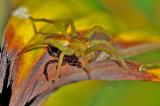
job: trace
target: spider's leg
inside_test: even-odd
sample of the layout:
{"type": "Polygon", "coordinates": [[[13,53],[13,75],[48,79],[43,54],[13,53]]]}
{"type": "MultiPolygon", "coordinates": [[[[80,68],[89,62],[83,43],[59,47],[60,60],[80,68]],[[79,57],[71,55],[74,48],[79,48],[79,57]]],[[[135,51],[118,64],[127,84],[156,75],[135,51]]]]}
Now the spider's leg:
{"type": "Polygon", "coordinates": [[[71,25],[71,29],[74,29],[73,24],[73,22],[69,20],[51,20],[43,18],[35,18],[31,17],[29,18],[32,22],[35,34],[39,33],[43,33],[42,32],[38,32],[37,30],[34,22],[43,22],[55,25],[55,26],[64,36],[68,36],[67,33],[68,24],[69,25],[71,25]]]}
{"type": "Polygon", "coordinates": [[[81,54],[83,62],[81,69],[82,67],[83,69],[86,73],[89,81],[91,79],[90,72],[86,67],[86,65],[90,64],[89,63],[88,59],[89,60],[87,57],[87,54],[83,53],[81,54]]]}
{"type": "Polygon", "coordinates": [[[46,45],[32,45],[28,46],[20,52],[19,52],[17,56],[18,58],[22,56],[24,54],[33,50],[45,48],[48,46],[46,45]]]}
{"type": "Polygon", "coordinates": [[[103,47],[100,46],[102,45],[95,45],[85,50],[84,54],[85,52],[85,56],[86,55],[95,51],[98,50],[108,53],[110,55],[112,55],[113,52],[110,50],[103,47]]]}
{"type": "Polygon", "coordinates": [[[34,21],[32,18],[29,18],[31,21],[34,32],[35,35],[38,34],[38,33],[35,22],[34,21]]]}
{"type": "Polygon", "coordinates": [[[81,65],[84,66],[88,64],[89,64],[87,56],[84,52],[82,55],[83,64],[81,65]]]}
{"type": "Polygon", "coordinates": [[[52,35],[54,33],[47,33],[41,32],[37,30],[36,25],[35,23],[38,22],[43,22],[52,23],[52,21],[45,19],[36,19],[32,17],[29,17],[29,18],[31,21],[34,32],[35,35],[39,34],[48,35],[52,35]]]}
{"type": "Polygon", "coordinates": [[[75,26],[73,20],[68,20],[67,24],[66,22],[66,28],[65,26],[66,30],[66,32],[69,27],[71,28],[71,37],[76,37],[77,35],[75,26]]]}
{"type": "Polygon", "coordinates": [[[110,45],[111,44],[104,40],[94,40],[90,42],[93,44],[91,45],[95,45],[89,48],[85,51],[86,53],[87,54],[92,52],[98,50],[108,53],[110,56],[114,56],[118,61],[119,59],[123,67],[127,70],[129,70],[129,69],[121,54],[112,46],[110,45]],[[109,46],[108,50],[105,46],[104,48],[104,46],[105,45],[108,47],[109,46]]]}
{"type": "Polygon", "coordinates": [[[51,60],[47,62],[44,67],[44,72],[43,73],[45,76],[48,82],[49,79],[48,76],[48,68],[49,64],[52,64],[57,62],[57,60],[51,60]]]}
{"type": "MultiPolygon", "coordinates": [[[[105,36],[106,34],[107,39],[105,40],[95,40],[91,41],[92,43],[92,45],[106,45],[109,49],[109,50],[113,52],[108,54],[113,54],[117,59],[121,61],[122,65],[122,67],[123,65],[125,69],[128,70],[129,70],[128,66],[127,65],[123,59],[122,55],[118,52],[118,50],[114,48],[113,43],[111,36],[109,36],[105,30],[100,26],[94,26],[96,27],[92,27],[89,31],[85,36],[85,37],[89,39],[90,38],[93,36],[96,31],[100,31],[104,33],[105,36]]],[[[108,50],[107,54],[109,52],[108,50]]]]}
{"type": "MultiPolygon", "coordinates": [[[[104,37],[100,39],[105,39],[108,40],[110,43],[113,43],[109,41],[112,41],[112,39],[111,36],[107,33],[107,31],[105,31],[105,29],[103,27],[100,26],[95,26],[90,29],[85,35],[84,37],[89,39],[91,39],[97,31],[100,32],[104,33],[103,35],[104,35],[104,37]],[[105,37],[105,38],[104,38],[105,37]]],[[[97,36],[98,37],[98,36],[97,36]]],[[[97,38],[96,39],[97,39],[97,38]]]]}
{"type": "Polygon", "coordinates": [[[60,69],[63,63],[64,55],[64,53],[62,51],[58,59],[57,70],[57,74],[55,80],[56,81],[59,79],[60,75],[60,69]]]}
{"type": "Polygon", "coordinates": [[[77,36],[76,29],[74,24],[72,20],[70,24],[71,24],[71,29],[72,37],[77,36]]]}
{"type": "Polygon", "coordinates": [[[87,49],[86,49],[82,55],[82,58],[84,62],[84,64],[83,68],[86,73],[87,73],[88,79],[91,79],[90,72],[87,68],[88,67],[84,67],[89,63],[88,59],[89,60],[86,56],[87,56],[87,54],[93,55],[91,54],[93,53],[97,50],[100,50],[108,53],[109,54],[113,53],[109,50],[104,48],[100,48],[100,46],[98,45],[96,45],[91,47],[87,49]]]}

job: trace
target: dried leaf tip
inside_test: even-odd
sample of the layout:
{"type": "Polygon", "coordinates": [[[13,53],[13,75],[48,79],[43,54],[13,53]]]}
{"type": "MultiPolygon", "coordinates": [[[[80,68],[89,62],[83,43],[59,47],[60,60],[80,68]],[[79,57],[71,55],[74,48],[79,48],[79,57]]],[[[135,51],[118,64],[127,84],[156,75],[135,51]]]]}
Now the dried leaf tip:
{"type": "Polygon", "coordinates": [[[20,7],[19,7],[15,10],[12,12],[12,16],[23,19],[29,18],[30,16],[29,12],[28,14],[28,9],[26,7],[22,6],[20,7]]]}

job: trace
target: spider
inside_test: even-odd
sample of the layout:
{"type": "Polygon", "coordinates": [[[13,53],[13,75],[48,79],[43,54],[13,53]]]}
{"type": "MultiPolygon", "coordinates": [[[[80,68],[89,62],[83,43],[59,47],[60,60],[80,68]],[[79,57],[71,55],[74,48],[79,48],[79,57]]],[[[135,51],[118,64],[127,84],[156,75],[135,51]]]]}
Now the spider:
{"type": "Polygon", "coordinates": [[[39,18],[39,19],[31,17],[28,18],[31,20],[35,35],[35,36],[28,44],[18,55],[19,56],[20,56],[27,52],[40,48],[48,48],[48,53],[54,57],[58,57],[58,61],[56,69],[57,70],[57,74],[55,80],[55,81],[59,79],[60,75],[60,69],[63,63],[63,61],[66,61],[73,64],[70,65],[77,65],[72,63],[77,62],[77,60],[80,56],[81,57],[85,65],[88,64],[89,64],[90,60],[94,59],[95,57],[95,51],[99,51],[104,52],[110,55],[110,57],[114,57],[117,59],[115,60],[120,60],[120,64],[127,70],[128,70],[128,68],[124,60],[120,54],[117,50],[117,49],[113,47],[111,40],[112,39],[101,26],[95,26],[93,27],[87,32],[82,36],[79,36],[77,32],[76,33],[76,29],[72,20],[51,20],[43,18],[39,18]],[[37,30],[35,22],[44,22],[46,23],[55,25],[57,29],[62,33],[58,34],[58,33],[53,34],[45,33],[38,31],[37,30]],[[98,31],[104,33],[102,34],[108,38],[106,39],[92,39],[94,38],[94,34],[98,31]],[[67,31],[70,27],[71,33],[69,33],[71,34],[67,33],[67,31]],[[76,60],[72,62],[71,62],[74,58],[76,60]],[[68,59],[71,58],[70,61],[68,59]]]}

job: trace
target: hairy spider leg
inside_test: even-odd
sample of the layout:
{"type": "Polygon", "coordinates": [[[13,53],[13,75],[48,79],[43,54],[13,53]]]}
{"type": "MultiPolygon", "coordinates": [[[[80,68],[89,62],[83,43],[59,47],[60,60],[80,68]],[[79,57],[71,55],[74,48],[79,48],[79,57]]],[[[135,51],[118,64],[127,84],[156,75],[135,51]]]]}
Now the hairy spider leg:
{"type": "Polygon", "coordinates": [[[34,31],[35,34],[39,34],[38,33],[46,35],[50,34],[52,33],[48,33],[38,32],[36,26],[35,22],[45,22],[50,24],[54,24],[59,31],[66,37],[69,37],[67,33],[67,30],[70,25],[71,27],[71,36],[77,36],[76,31],[76,29],[74,25],[73,21],[68,19],[69,20],[56,20],[58,21],[54,20],[51,20],[43,18],[36,18],[30,17],[29,19],[31,20],[34,31]]]}
{"type": "MultiPolygon", "coordinates": [[[[108,34],[106,34],[108,33],[104,30],[105,29],[100,26],[95,26],[91,28],[84,36],[85,38],[90,39],[91,39],[91,38],[95,33],[95,32],[99,31],[103,33],[104,33],[104,35],[108,38],[105,40],[109,40],[107,41],[112,44],[112,40],[110,35],[108,34]]],[[[93,50],[90,54],[91,56],[91,60],[93,60],[95,56],[94,52],[93,50]]],[[[111,45],[111,47],[112,47],[112,46],[111,45]]]]}
{"type": "Polygon", "coordinates": [[[32,17],[29,18],[31,21],[34,32],[35,35],[39,34],[38,33],[35,22],[34,21],[32,18],[32,17]]]}
{"type": "Polygon", "coordinates": [[[94,51],[98,50],[108,53],[110,55],[112,55],[113,51],[110,50],[103,47],[102,46],[101,44],[96,44],[98,45],[95,45],[87,49],[86,49],[84,53],[86,53],[83,55],[86,55],[94,51]]]}
{"type": "MultiPolygon", "coordinates": [[[[122,58],[121,55],[117,54],[118,53],[113,50],[115,49],[111,49],[103,48],[105,47],[101,45],[104,45],[104,43],[100,41],[98,41],[95,43],[97,44],[85,50],[85,55],[90,54],[88,53],[92,53],[92,52],[97,50],[102,51],[109,54],[111,56],[115,56],[117,60],[119,60],[124,68],[128,71],[129,70],[128,67],[122,58]],[[99,42],[99,44],[96,43],[99,42]]],[[[118,63],[118,61],[115,62],[118,63]]],[[[118,65],[120,65],[119,63],[118,65]]]]}
{"type": "Polygon", "coordinates": [[[59,57],[58,62],[56,69],[57,69],[57,74],[55,80],[56,81],[59,79],[60,75],[60,69],[62,65],[64,57],[64,55],[65,55],[62,51],[59,57]]]}
{"type": "Polygon", "coordinates": [[[19,52],[17,56],[19,57],[23,55],[23,54],[33,50],[44,48],[48,47],[46,46],[48,45],[32,45],[30,46],[25,49],[23,49],[20,53],[19,52]]]}
{"type": "Polygon", "coordinates": [[[25,49],[24,49],[17,54],[17,56],[9,60],[12,61],[19,59],[23,54],[24,54],[30,51],[38,49],[45,48],[48,46],[46,45],[36,45],[38,46],[32,45],[34,46],[30,46],[25,49]]]}
{"type": "Polygon", "coordinates": [[[94,26],[96,27],[92,27],[89,31],[90,32],[86,33],[85,37],[87,38],[91,38],[96,31],[102,31],[104,34],[105,35],[109,38],[109,41],[103,40],[94,40],[93,39],[92,44],[96,46],[93,48],[96,48],[92,50],[92,49],[91,47],[91,52],[92,52],[97,48],[98,49],[100,48],[95,45],[103,45],[101,44],[105,45],[104,44],[111,49],[109,50],[104,49],[106,48],[101,48],[101,51],[103,51],[111,55],[113,54],[117,59],[121,61],[122,66],[127,70],[129,70],[129,69],[126,63],[123,59],[122,55],[113,47],[113,42],[111,36],[109,36],[103,28],[99,26],[94,26]]]}
{"type": "Polygon", "coordinates": [[[50,60],[45,64],[43,73],[45,76],[47,80],[49,80],[48,75],[48,68],[49,64],[57,63],[57,60],[50,60]]]}
{"type": "MultiPolygon", "coordinates": [[[[58,28],[58,30],[60,30],[63,34],[66,33],[63,27],[61,22],[53,20],[51,20],[43,18],[37,18],[29,17],[30,21],[31,20],[34,31],[35,34],[40,33],[41,33],[43,32],[38,32],[36,26],[35,22],[43,22],[51,24],[53,24],[57,27],[55,28],[58,28]]],[[[47,33],[42,33],[45,35],[45,34],[49,34],[47,33]]]]}
{"type": "MultiPolygon", "coordinates": [[[[118,53],[118,51],[115,51],[117,50],[113,47],[113,43],[112,38],[107,32],[108,31],[104,31],[106,30],[102,27],[100,26],[95,26],[91,28],[88,32],[88,33],[85,34],[85,38],[86,38],[90,39],[94,34],[95,32],[99,31],[103,33],[104,33],[104,35],[108,38],[104,41],[103,42],[103,43],[107,45],[109,47],[111,48],[109,49],[113,49],[116,53],[117,52],[117,54],[121,55],[118,53]],[[105,42],[106,43],[104,43],[104,42],[105,42]]],[[[96,43],[98,41],[97,39],[96,43]]],[[[100,41],[102,42],[102,40],[100,41]]],[[[95,44],[95,43],[94,42],[94,44],[95,44]]],[[[98,44],[99,44],[99,43],[98,42],[98,44]]],[[[93,53],[92,54],[93,56],[93,53]]]]}
{"type": "Polygon", "coordinates": [[[76,28],[74,24],[73,20],[68,20],[66,28],[66,31],[69,27],[70,25],[71,29],[71,37],[77,37],[78,36],[76,30],[76,28]]]}
{"type": "Polygon", "coordinates": [[[103,33],[104,33],[104,35],[108,38],[105,40],[108,40],[108,42],[113,43],[109,41],[112,41],[112,37],[106,32],[108,31],[104,31],[106,30],[102,27],[100,26],[95,26],[93,27],[86,33],[84,37],[89,39],[93,36],[95,32],[99,31],[103,33]]]}

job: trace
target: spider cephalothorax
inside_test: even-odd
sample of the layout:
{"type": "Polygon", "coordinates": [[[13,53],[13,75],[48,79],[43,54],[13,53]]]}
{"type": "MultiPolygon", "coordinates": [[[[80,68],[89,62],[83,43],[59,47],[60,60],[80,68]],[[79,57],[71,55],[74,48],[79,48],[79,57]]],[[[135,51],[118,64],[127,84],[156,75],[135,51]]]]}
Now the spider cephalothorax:
{"type": "Polygon", "coordinates": [[[78,35],[74,26],[73,21],[69,20],[62,20],[62,21],[42,19],[35,19],[32,17],[28,18],[32,21],[33,27],[35,34],[36,37],[42,37],[39,39],[40,38],[32,39],[32,41],[19,53],[19,57],[20,56],[29,51],[39,48],[48,48],[48,53],[53,56],[57,56],[58,57],[57,70],[57,76],[56,81],[59,77],[60,73],[60,68],[64,62],[68,62],[71,65],[78,65],[78,58],[81,57],[86,65],[87,64],[89,63],[89,60],[94,59],[95,55],[95,51],[100,51],[104,52],[108,54],[112,57],[116,58],[116,59],[121,61],[122,66],[124,66],[124,68],[128,69],[123,59],[116,49],[115,49],[110,41],[105,39],[92,39],[95,32],[99,31],[103,33],[107,38],[107,39],[111,39],[103,28],[99,26],[95,26],[88,31],[85,35],[81,36],[78,35]],[[58,28],[61,33],[62,34],[51,34],[49,35],[45,33],[36,30],[35,22],[46,22],[52,24],[53,24],[58,28]],[[69,28],[71,29],[71,33],[69,34],[67,33],[67,29],[69,28]],[[40,34],[41,34],[41,36],[37,35],[40,34]]]}

